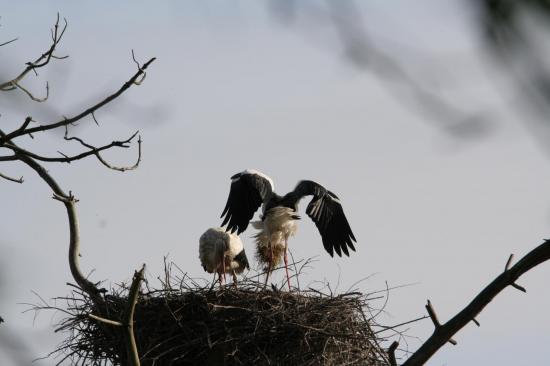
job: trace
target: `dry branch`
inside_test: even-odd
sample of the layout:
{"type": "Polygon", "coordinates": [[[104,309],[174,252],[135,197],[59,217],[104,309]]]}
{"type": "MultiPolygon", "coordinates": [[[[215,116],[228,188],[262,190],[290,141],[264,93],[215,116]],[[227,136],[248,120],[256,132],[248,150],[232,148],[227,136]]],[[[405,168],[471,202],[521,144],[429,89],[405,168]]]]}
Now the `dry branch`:
{"type": "MultiPolygon", "coordinates": [[[[13,79],[0,83],[0,91],[9,91],[17,89],[21,90],[34,101],[41,102],[47,100],[49,93],[49,86],[46,82],[46,96],[43,98],[36,98],[30,91],[23,87],[20,83],[30,71],[36,72],[36,70],[45,66],[53,59],[62,59],[68,56],[62,56],[62,57],[54,55],[57,47],[61,41],[68,25],[66,19],[64,19],[64,25],[60,30],[59,19],[60,21],[59,14],[57,14],[57,19],[51,32],[52,34],[52,43],[47,51],[46,51],[33,62],[27,62],[23,71],[13,79]]],[[[12,42],[16,40],[11,40],[0,45],[1,46],[12,42]]]]}
{"type": "Polygon", "coordinates": [[[389,360],[391,366],[397,366],[397,360],[396,362],[395,352],[398,346],[399,346],[399,342],[395,341],[393,341],[388,350],[389,360]]]}
{"type": "Polygon", "coordinates": [[[0,44],[0,48],[1,47],[16,41],[19,39],[17,38],[13,38],[15,39],[12,39],[8,41],[6,41],[0,44]]]}
{"type": "MultiPolygon", "coordinates": [[[[51,162],[70,163],[87,157],[93,155],[97,157],[103,164],[112,169],[113,168],[98,154],[102,151],[117,147],[127,148],[137,134],[137,132],[129,138],[123,141],[114,141],[100,147],[96,147],[86,144],[80,139],[78,139],[81,143],[89,149],[89,150],[73,156],[66,155],[58,151],[63,157],[49,157],[40,155],[24,149],[12,143],[5,143],[3,147],[10,149],[16,154],[25,155],[36,160],[47,162],[51,162]]],[[[140,146],[141,140],[137,139],[140,146]]],[[[69,140],[78,138],[72,137],[69,140]]],[[[120,169],[113,169],[115,170],[122,170],[120,169]]],[[[124,170],[130,169],[129,167],[124,170]]]]}
{"type": "MultiPolygon", "coordinates": [[[[65,126],[65,134],[64,139],[68,141],[74,140],[90,150],[79,155],[85,155],[82,156],[69,157],[63,154],[66,162],[70,163],[73,161],[92,154],[105,166],[110,169],[120,171],[122,172],[135,169],[138,167],[141,160],[141,147],[142,141],[141,136],[138,136],[138,156],[135,164],[131,166],[121,167],[114,166],[108,163],[100,154],[101,151],[111,149],[109,148],[115,147],[128,148],[129,145],[139,132],[137,131],[124,141],[114,141],[107,145],[99,147],[92,146],[76,136],[68,137],[68,126],[65,126]]],[[[97,121],[94,116],[94,121],[97,121]]]]}
{"type": "Polygon", "coordinates": [[[413,366],[425,364],[446,342],[450,342],[453,336],[469,322],[472,321],[479,325],[475,318],[499,293],[509,286],[526,290],[522,287],[514,283],[519,277],[536,266],[550,259],[550,240],[546,239],[543,243],[524,256],[521,260],[511,267],[512,256],[510,256],[505,266],[504,272],[497,277],[474,298],[465,308],[444,324],[436,326],[433,333],[422,345],[402,366],[413,366]]]}
{"type": "Polygon", "coordinates": [[[129,293],[126,308],[123,314],[123,318],[126,336],[126,343],[128,355],[128,358],[130,366],[140,366],[140,360],[134,332],[134,314],[136,305],[138,301],[138,297],[140,285],[144,278],[145,263],[140,270],[135,272],[129,293]]]}
{"type": "Polygon", "coordinates": [[[1,173],[0,174],[0,178],[7,179],[5,180],[11,181],[13,182],[22,184],[24,182],[23,177],[18,178],[14,178],[1,173]]]}
{"type": "Polygon", "coordinates": [[[70,239],[69,242],[69,262],[71,273],[77,284],[93,298],[98,299],[100,290],[81,273],[80,266],[80,241],[78,220],[75,206],[76,200],[72,193],[66,194],[44,167],[31,158],[25,155],[17,155],[19,160],[23,162],[34,170],[49,186],[57,199],[62,201],[65,206],[68,215],[70,239]]]}
{"type": "Polygon", "coordinates": [[[59,121],[31,128],[19,129],[7,134],[6,138],[0,138],[0,146],[10,139],[13,139],[20,136],[49,130],[65,126],[72,124],[93,113],[110,102],[118,97],[133,85],[135,85],[136,80],[137,80],[144,75],[145,71],[148,67],[156,58],[151,58],[127,81],[116,91],[94,105],[88,108],[84,111],[72,117],[63,119],[59,121]]]}
{"type": "Polygon", "coordinates": [[[0,156],[0,161],[13,161],[18,160],[17,156],[15,155],[9,155],[7,156],[0,156]]]}
{"type": "Polygon", "coordinates": [[[90,313],[86,315],[92,319],[93,319],[102,323],[115,326],[120,327],[124,326],[121,322],[104,318],[105,317],[98,316],[90,313]]]}
{"type": "MultiPolygon", "coordinates": [[[[86,315],[87,319],[101,323],[107,333],[112,332],[111,328],[123,328],[125,333],[125,340],[122,345],[127,344],[127,353],[131,366],[139,366],[139,357],[134,336],[133,322],[134,310],[137,301],[139,289],[143,276],[145,266],[135,274],[124,317],[113,320],[109,313],[104,311],[106,302],[103,296],[106,290],[98,288],[98,285],[88,280],[83,274],[80,268],[80,241],[78,220],[75,205],[78,201],[71,192],[65,193],[61,187],[40,162],[51,162],[70,163],[93,155],[105,166],[114,170],[123,171],[135,169],[141,161],[141,137],[138,137],[138,156],[136,161],[133,165],[126,167],[119,167],[111,165],[101,156],[101,152],[115,148],[128,148],[138,134],[138,131],[125,140],[119,140],[97,147],[88,143],[82,138],[68,135],[68,126],[74,124],[90,114],[94,122],[99,125],[93,113],[118,97],[132,86],[141,84],[145,77],[147,68],[156,58],[152,58],[141,66],[132,51],[132,58],[138,68],[137,72],[117,90],[82,112],[70,118],[64,118],[59,121],[30,128],[30,123],[34,121],[31,116],[26,117],[19,127],[10,132],[5,132],[0,129],[0,148],[11,150],[14,154],[0,156],[0,161],[19,161],[34,170],[53,192],[53,198],[63,203],[67,212],[69,227],[69,264],[72,275],[77,285],[77,291],[91,301],[94,305],[94,310],[86,315]],[[28,135],[33,138],[33,133],[51,130],[65,127],[64,141],[77,141],[85,151],[70,156],[58,151],[61,157],[53,157],[37,154],[27,148],[22,148],[15,142],[19,137],[28,135]]],[[[51,33],[52,43],[48,50],[34,61],[27,63],[25,69],[13,79],[0,83],[0,91],[8,91],[19,89],[25,93],[31,100],[39,102],[45,101],[49,95],[49,84],[46,82],[46,95],[42,98],[35,97],[31,92],[20,84],[31,70],[37,75],[37,70],[49,64],[52,59],[66,58],[55,55],[55,51],[67,28],[66,19],[64,27],[59,26],[59,13],[51,33]]],[[[0,173],[0,177],[14,182],[23,183],[23,178],[17,179],[0,173]]],[[[43,309],[52,308],[43,305],[43,309]]],[[[10,43],[6,42],[0,46],[10,43]]]]}

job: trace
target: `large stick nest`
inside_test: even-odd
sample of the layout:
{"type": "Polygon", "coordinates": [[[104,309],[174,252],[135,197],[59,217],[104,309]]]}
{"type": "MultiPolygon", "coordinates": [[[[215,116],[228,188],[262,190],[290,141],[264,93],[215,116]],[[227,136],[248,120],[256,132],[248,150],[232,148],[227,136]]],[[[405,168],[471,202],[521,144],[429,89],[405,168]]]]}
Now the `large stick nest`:
{"type": "MultiPolygon", "coordinates": [[[[379,345],[380,340],[371,328],[366,296],[358,292],[350,292],[338,295],[311,289],[288,292],[271,287],[264,289],[263,283],[250,279],[239,282],[237,289],[229,285],[219,288],[199,284],[185,275],[177,279],[177,286],[169,285],[173,282],[168,270],[162,289],[143,292],[136,306],[134,329],[142,365],[384,365],[389,365],[387,353],[379,345]]],[[[68,331],[70,335],[56,352],[63,355],[60,363],[70,360],[72,364],[101,365],[126,365],[127,354],[122,327],[109,325],[88,316],[92,314],[114,320],[121,320],[127,303],[127,289],[122,286],[105,295],[103,303],[98,306],[87,296],[77,289],[69,299],[68,316],[58,329],[68,331]]]]}

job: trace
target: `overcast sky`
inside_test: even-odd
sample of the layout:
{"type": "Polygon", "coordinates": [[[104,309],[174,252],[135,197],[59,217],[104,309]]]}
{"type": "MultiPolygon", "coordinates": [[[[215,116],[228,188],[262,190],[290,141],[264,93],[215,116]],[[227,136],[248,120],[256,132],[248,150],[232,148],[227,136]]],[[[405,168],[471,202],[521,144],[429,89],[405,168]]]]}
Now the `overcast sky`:
{"type": "MultiPolygon", "coordinates": [[[[339,195],[357,240],[357,251],[348,258],[331,258],[324,250],[314,224],[305,216],[289,245],[295,258],[315,257],[317,261],[300,282],[326,280],[343,292],[360,279],[359,289],[368,292],[405,284],[415,285],[391,291],[384,322],[389,325],[424,315],[426,298],[432,301],[442,322],[460,310],[502,270],[510,252],[521,256],[550,236],[550,162],[515,109],[504,73],[490,63],[474,23],[473,14],[456,1],[366,1],[361,8],[369,38],[432,93],[451,102],[460,116],[483,116],[483,132],[466,138],[445,128],[453,116],[431,113],[416,102],[407,83],[357,63],[345,48],[321,1],[289,15],[267,2],[172,1],[155,3],[122,1],[114,3],[55,1],[25,2],[2,1],[0,42],[19,36],[18,42],[0,48],[0,80],[8,79],[49,46],[49,30],[58,11],[70,24],[58,54],[71,57],[56,61],[24,83],[41,95],[46,79],[50,84],[50,100],[42,105],[29,101],[21,92],[0,93],[0,122],[4,131],[17,127],[28,114],[41,123],[72,115],[116,89],[135,72],[131,49],[142,62],[156,55],[144,83],[96,114],[101,127],[86,119],[71,132],[97,144],[127,137],[139,129],[143,139],[143,160],[138,170],[122,174],[106,169],[93,159],[66,165],[47,165],[61,186],[77,195],[82,241],[82,269],[94,280],[106,280],[106,285],[128,281],[134,270],[146,262],[152,286],[161,273],[165,254],[192,276],[207,278],[198,261],[198,238],[208,227],[217,226],[229,189],[230,175],[251,167],[272,176],[278,194],[291,190],[299,179],[313,179],[339,195]]],[[[29,360],[47,354],[63,338],[52,331],[57,316],[43,311],[34,322],[26,304],[39,302],[32,290],[48,300],[71,291],[64,283],[72,281],[67,261],[68,234],[65,210],[35,173],[17,164],[4,164],[0,172],[26,178],[23,185],[0,180],[0,315],[7,321],[0,326],[0,360],[3,365],[16,365],[5,346],[19,337],[25,338],[29,360]]],[[[482,328],[469,323],[455,338],[458,346],[445,345],[429,365],[546,364],[550,362],[549,265],[542,265],[518,280],[529,292],[507,289],[477,317],[482,328]]],[[[42,153],[70,152],[73,146],[63,141],[61,133],[51,132],[23,141],[26,147],[42,153]]],[[[430,320],[410,326],[409,350],[414,351],[434,330],[430,320]]],[[[134,162],[135,149],[105,155],[117,163],[134,162]]],[[[241,236],[252,259],[252,228],[241,236]]],[[[51,360],[34,364],[50,365],[51,360]]]]}

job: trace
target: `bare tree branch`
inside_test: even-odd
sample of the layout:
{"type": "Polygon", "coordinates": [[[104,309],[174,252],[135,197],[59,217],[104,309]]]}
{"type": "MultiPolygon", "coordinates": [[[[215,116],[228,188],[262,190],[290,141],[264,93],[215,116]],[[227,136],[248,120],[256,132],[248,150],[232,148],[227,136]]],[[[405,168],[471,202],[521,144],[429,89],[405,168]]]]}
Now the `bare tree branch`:
{"type": "Polygon", "coordinates": [[[6,143],[2,146],[9,149],[11,149],[14,153],[26,155],[36,160],[47,162],[51,162],[68,163],[85,158],[92,155],[95,155],[101,163],[111,169],[121,171],[131,170],[137,168],[141,159],[141,138],[138,138],[138,157],[137,161],[133,166],[127,167],[113,167],[103,159],[99,153],[102,151],[110,149],[114,147],[127,148],[134,138],[135,138],[139,131],[137,131],[127,139],[122,141],[113,141],[109,144],[98,147],[95,147],[86,143],[82,139],[75,137],[68,137],[65,134],[65,140],[76,140],[90,150],[79,154],[71,156],[66,155],[58,151],[63,157],[50,157],[39,155],[18,146],[12,143],[6,143]]]}
{"type": "MultiPolygon", "coordinates": [[[[142,140],[137,131],[125,140],[119,140],[97,147],[88,143],[82,138],[68,135],[68,126],[74,124],[89,115],[99,125],[94,112],[118,97],[133,85],[140,85],[146,77],[146,69],[156,58],[151,59],[142,65],[138,62],[132,49],[132,58],[139,70],[116,91],[77,115],[70,118],[63,117],[60,121],[31,128],[29,126],[33,119],[28,115],[18,128],[10,132],[6,133],[0,129],[0,148],[10,149],[15,154],[0,156],[0,161],[21,161],[32,169],[46,182],[53,192],[53,198],[63,203],[66,209],[69,223],[69,264],[72,276],[83,293],[88,294],[98,309],[103,309],[102,305],[104,300],[101,294],[105,291],[87,279],[83,274],[80,268],[80,244],[79,227],[75,205],[78,201],[71,192],[65,193],[56,181],[38,161],[69,163],[94,155],[107,168],[123,172],[137,168],[141,160],[141,146],[142,140]],[[70,156],[58,151],[61,157],[52,157],[40,155],[21,147],[14,142],[16,138],[26,135],[33,137],[32,133],[55,129],[60,127],[65,127],[64,140],[77,142],[86,150],[78,154],[70,156]],[[100,153],[111,148],[129,148],[138,135],[138,154],[136,162],[131,166],[120,167],[112,165],[103,158],[100,153]]],[[[145,264],[141,270],[135,272],[124,317],[121,321],[109,319],[103,314],[86,314],[91,318],[111,326],[123,326],[130,365],[139,366],[140,362],[134,335],[133,322],[134,312],[138,297],[140,284],[144,278],[145,264]]],[[[15,78],[0,84],[0,92],[20,89],[32,100],[39,102],[47,100],[49,93],[49,84],[46,82],[46,96],[42,98],[36,97],[20,83],[31,70],[36,74],[36,70],[47,65],[51,59],[61,59],[53,53],[62,38],[67,27],[66,19],[63,29],[59,29],[59,13],[55,25],[51,31],[52,43],[49,49],[33,62],[27,63],[27,67],[15,78]]],[[[0,177],[14,182],[22,183],[24,178],[16,179],[0,173],[0,177]]]]}
{"type": "MultiPolygon", "coordinates": [[[[25,88],[20,85],[20,83],[30,71],[36,72],[36,70],[45,66],[53,59],[62,59],[68,57],[68,56],[61,57],[53,55],[66,30],[68,25],[66,19],[64,19],[64,25],[62,29],[60,29],[59,22],[59,14],[58,12],[54,28],[51,30],[52,34],[52,43],[47,51],[40,56],[33,62],[27,62],[24,70],[16,77],[10,80],[0,83],[0,91],[9,91],[17,89],[17,88],[21,90],[33,100],[38,102],[42,102],[46,100],[49,94],[49,87],[46,83],[46,96],[43,98],[38,98],[25,88]]],[[[2,45],[12,42],[13,40],[3,44],[2,45]]]]}
{"type": "Polygon", "coordinates": [[[0,161],[13,161],[18,160],[17,156],[15,155],[10,155],[8,156],[0,156],[0,161]]]}
{"type": "MultiPolygon", "coordinates": [[[[80,248],[79,228],[75,205],[77,201],[70,191],[68,196],[60,187],[47,170],[28,155],[23,153],[15,152],[16,159],[23,162],[37,172],[38,175],[49,185],[53,192],[55,198],[63,202],[66,208],[69,222],[70,239],[69,248],[69,263],[71,272],[77,284],[93,298],[98,300],[100,291],[92,282],[88,281],[81,271],[79,262],[80,248]]],[[[0,129],[0,138],[7,139],[6,134],[0,129]]],[[[8,139],[7,142],[12,146],[16,146],[8,139]]]]}
{"type": "MultiPolygon", "coordinates": [[[[79,261],[80,244],[78,223],[75,206],[76,200],[72,193],[66,194],[48,172],[38,161],[69,163],[93,155],[105,166],[114,170],[123,171],[135,169],[141,161],[141,138],[138,136],[138,156],[135,164],[127,167],[119,167],[111,165],[101,156],[100,152],[116,147],[123,148],[128,148],[130,144],[138,134],[138,131],[125,140],[117,141],[98,147],[88,144],[82,138],[68,136],[67,125],[72,124],[90,114],[96,123],[94,112],[118,97],[137,82],[142,82],[147,68],[156,58],[151,59],[141,66],[137,61],[132,51],[132,58],[138,66],[138,71],[116,91],[83,112],[71,118],[65,118],[61,121],[32,128],[28,128],[33,117],[26,117],[23,123],[16,129],[8,133],[0,132],[0,148],[6,148],[14,151],[13,155],[0,156],[0,161],[21,161],[30,167],[49,185],[53,192],[54,198],[60,201],[65,205],[69,221],[70,236],[69,251],[69,261],[71,272],[77,284],[96,301],[102,301],[99,297],[100,290],[81,273],[79,261]],[[61,157],[50,157],[40,155],[19,146],[14,142],[15,138],[25,135],[32,137],[32,133],[54,129],[62,126],[66,127],[65,140],[78,142],[88,150],[70,157],[60,152],[61,157]]],[[[66,19],[63,29],[59,28],[59,13],[52,33],[52,43],[49,49],[33,62],[28,62],[25,70],[12,80],[0,84],[0,90],[12,90],[17,87],[22,89],[33,99],[32,94],[18,84],[28,73],[48,64],[52,58],[56,58],[54,51],[61,40],[67,27],[66,19]]],[[[0,177],[13,181],[22,182],[22,180],[9,177],[2,174],[0,177]]]]}
{"type": "Polygon", "coordinates": [[[57,122],[52,123],[22,130],[18,129],[10,133],[4,138],[0,138],[0,146],[5,143],[7,139],[13,139],[20,136],[37,132],[45,131],[72,124],[93,113],[119,96],[132,86],[145,72],[146,68],[157,58],[153,57],[144,64],[136,73],[136,74],[123,84],[118,90],[107,97],[79,114],[70,118],[65,118],[57,122]]]}
{"type": "Polygon", "coordinates": [[[110,164],[105,160],[102,157],[98,152],[109,149],[112,147],[120,147],[127,148],[132,141],[139,132],[138,130],[131,136],[127,139],[123,141],[114,141],[110,144],[97,148],[85,142],[81,139],[77,137],[68,137],[68,129],[66,125],[66,130],[64,138],[68,141],[73,140],[78,141],[82,145],[90,149],[89,153],[93,153],[102,164],[108,168],[114,170],[120,171],[122,172],[136,169],[141,161],[141,147],[142,141],[141,136],[138,136],[138,156],[135,164],[131,166],[121,167],[114,166],[110,164]]]}
{"type": "MultiPolygon", "coordinates": [[[[134,51],[133,49],[131,50],[132,58],[138,69],[142,69],[139,62],[136,60],[134,51]]],[[[141,83],[145,80],[146,76],[146,72],[144,72],[142,76],[139,80],[135,80],[134,83],[136,85],[141,85],[141,83]]]]}
{"type": "Polygon", "coordinates": [[[3,43],[0,44],[0,48],[1,47],[16,41],[19,39],[17,38],[13,38],[15,39],[12,39],[3,43]]]}
{"type": "MultiPolygon", "coordinates": [[[[428,298],[427,303],[427,305],[425,306],[430,317],[436,329],[440,327],[441,327],[441,325],[439,321],[436,313],[432,305],[430,300],[428,298]]],[[[454,345],[458,344],[457,343],[454,339],[450,338],[448,342],[454,345]]]]}
{"type": "Polygon", "coordinates": [[[43,102],[47,100],[49,96],[49,84],[50,83],[46,82],[46,96],[42,98],[35,97],[32,93],[18,83],[16,82],[12,82],[12,84],[13,86],[18,88],[24,92],[30,99],[36,102],[43,102]]]}
{"type": "Polygon", "coordinates": [[[17,154],[19,160],[23,162],[37,172],[38,175],[49,185],[53,192],[55,198],[63,202],[65,206],[68,215],[70,240],[69,245],[69,262],[71,273],[77,284],[94,299],[98,300],[100,291],[95,284],[89,281],[82,273],[80,269],[80,244],[79,227],[75,205],[77,201],[70,191],[68,196],[60,187],[47,171],[44,167],[28,156],[23,154],[17,154]]]}
{"type": "Polygon", "coordinates": [[[95,116],[94,112],[91,112],[91,115],[96,125],[99,126],[99,124],[95,116]]]}
{"type": "MultiPolygon", "coordinates": [[[[526,290],[514,282],[522,275],[538,265],[550,259],[550,240],[546,239],[543,243],[524,256],[521,260],[511,267],[512,256],[509,257],[504,272],[497,277],[486,287],[461,311],[446,323],[435,327],[434,332],[422,345],[402,366],[413,366],[425,364],[446,342],[450,342],[453,336],[469,322],[472,321],[476,322],[475,318],[499,293],[509,286],[526,290]]],[[[433,320],[437,318],[434,311],[432,316],[431,312],[428,310],[433,320]]],[[[429,301],[427,307],[431,307],[429,301]]]]}
{"type": "Polygon", "coordinates": [[[0,178],[6,179],[6,180],[18,183],[23,183],[24,181],[22,175],[21,177],[17,179],[18,178],[13,178],[8,176],[1,173],[0,174],[0,178]]]}
{"type": "Polygon", "coordinates": [[[120,322],[108,319],[92,314],[87,314],[87,316],[93,319],[106,324],[116,326],[122,326],[124,325],[120,322]]]}
{"type": "Polygon", "coordinates": [[[399,346],[399,342],[395,341],[393,341],[388,350],[388,354],[390,363],[391,366],[397,366],[397,360],[396,362],[395,352],[398,346],[399,346]]]}
{"type": "Polygon", "coordinates": [[[29,116],[27,117],[26,117],[23,123],[19,128],[19,130],[24,131],[27,127],[29,124],[29,123],[33,121],[32,119],[33,118],[29,116]]]}
{"type": "Polygon", "coordinates": [[[144,278],[145,264],[143,264],[141,270],[135,272],[128,296],[128,302],[124,314],[124,318],[123,320],[126,332],[126,339],[129,365],[134,366],[140,366],[140,360],[134,333],[134,313],[136,304],[138,299],[140,284],[144,278]]]}

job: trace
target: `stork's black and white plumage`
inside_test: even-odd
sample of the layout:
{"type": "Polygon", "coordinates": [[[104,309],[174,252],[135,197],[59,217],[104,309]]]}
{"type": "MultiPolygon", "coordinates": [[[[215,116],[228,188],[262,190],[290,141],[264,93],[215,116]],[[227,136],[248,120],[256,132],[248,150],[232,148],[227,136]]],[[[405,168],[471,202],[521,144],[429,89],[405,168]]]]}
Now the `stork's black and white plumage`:
{"type": "Polygon", "coordinates": [[[303,180],[298,183],[294,190],[282,196],[275,193],[272,179],[259,171],[251,170],[246,170],[231,177],[232,181],[228,199],[222,214],[223,220],[222,226],[227,225],[226,230],[232,233],[236,231],[239,234],[247,228],[255,212],[263,203],[263,209],[261,221],[252,223],[254,227],[260,230],[256,237],[258,259],[268,264],[266,282],[271,270],[280,260],[284,256],[288,284],[290,289],[287,254],[288,238],[296,233],[296,221],[300,218],[297,214],[298,204],[300,200],[306,196],[314,196],[306,208],[306,213],[314,222],[320,233],[324,247],[331,256],[335,253],[340,256],[344,254],[349,257],[349,249],[356,251],[353,244],[356,240],[344,213],[338,197],[333,193],[317,183],[309,180],[303,180]]]}
{"type": "Polygon", "coordinates": [[[203,269],[210,273],[217,272],[220,285],[227,272],[233,274],[233,282],[236,286],[237,280],[236,274],[241,274],[244,270],[249,268],[248,260],[245,253],[243,244],[238,235],[226,232],[223,228],[210,228],[202,234],[199,240],[199,256],[203,269]]]}

